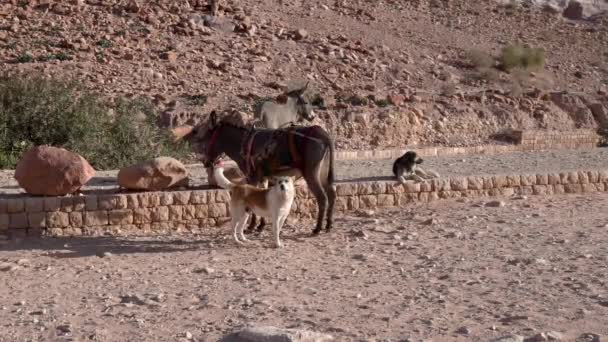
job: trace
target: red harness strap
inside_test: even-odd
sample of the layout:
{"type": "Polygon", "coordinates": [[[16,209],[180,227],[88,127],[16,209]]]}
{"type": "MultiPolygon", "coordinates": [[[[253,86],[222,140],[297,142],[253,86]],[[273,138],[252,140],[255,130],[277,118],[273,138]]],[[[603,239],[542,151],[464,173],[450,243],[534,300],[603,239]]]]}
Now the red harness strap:
{"type": "Polygon", "coordinates": [[[211,154],[213,147],[217,140],[219,135],[219,129],[217,126],[213,131],[209,144],[207,147],[207,156],[208,158],[211,154]]]}

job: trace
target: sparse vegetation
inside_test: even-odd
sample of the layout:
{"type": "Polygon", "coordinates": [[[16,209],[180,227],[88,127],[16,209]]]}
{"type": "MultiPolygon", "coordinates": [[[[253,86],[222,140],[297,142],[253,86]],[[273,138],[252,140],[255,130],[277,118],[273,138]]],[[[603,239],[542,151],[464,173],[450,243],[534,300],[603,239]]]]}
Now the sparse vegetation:
{"type": "Polygon", "coordinates": [[[59,53],[50,54],[39,57],[38,60],[43,62],[48,61],[55,60],[64,61],[69,60],[72,58],[70,56],[63,52],[59,52],[59,53]]]}
{"type": "Polygon", "coordinates": [[[468,52],[466,56],[471,66],[477,69],[486,69],[494,67],[495,61],[493,57],[489,54],[483,51],[475,49],[468,52]]]}
{"type": "Polygon", "coordinates": [[[82,155],[97,169],[119,168],[132,163],[162,155],[167,155],[179,158],[184,157],[188,151],[185,143],[172,144],[170,135],[156,126],[157,114],[150,103],[144,100],[132,100],[118,99],[112,107],[95,95],[86,92],[77,82],[54,79],[47,79],[37,76],[13,77],[5,75],[0,77],[0,168],[13,168],[21,155],[29,146],[46,144],[63,147],[82,155]]]}
{"type": "Polygon", "coordinates": [[[102,39],[98,41],[97,41],[96,45],[102,48],[109,48],[113,45],[111,41],[106,39],[102,39]]]}
{"type": "Polygon", "coordinates": [[[510,71],[517,68],[528,70],[529,69],[543,69],[545,62],[545,53],[543,49],[539,48],[525,47],[517,45],[509,45],[503,49],[500,57],[501,67],[506,71],[510,71]]]}
{"type": "Polygon", "coordinates": [[[27,53],[24,53],[17,56],[18,57],[14,60],[18,63],[29,63],[33,61],[34,59],[31,55],[27,53]]]}

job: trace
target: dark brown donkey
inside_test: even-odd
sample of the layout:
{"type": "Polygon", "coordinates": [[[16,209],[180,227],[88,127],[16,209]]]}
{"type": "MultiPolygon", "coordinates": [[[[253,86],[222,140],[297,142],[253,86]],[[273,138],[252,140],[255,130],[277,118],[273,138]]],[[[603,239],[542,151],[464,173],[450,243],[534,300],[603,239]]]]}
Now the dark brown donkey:
{"type": "Polygon", "coordinates": [[[332,139],[326,131],[320,126],[312,126],[308,127],[296,126],[280,129],[260,129],[244,127],[223,121],[218,121],[216,113],[212,111],[208,123],[197,126],[186,138],[203,157],[205,166],[209,166],[216,160],[225,154],[235,161],[248,178],[249,184],[256,184],[271,176],[280,175],[302,176],[316,199],[318,207],[317,225],[313,231],[314,235],[318,234],[322,229],[324,219],[327,215],[326,232],[331,229],[333,221],[333,212],[336,196],[334,186],[334,147],[332,139]]]}

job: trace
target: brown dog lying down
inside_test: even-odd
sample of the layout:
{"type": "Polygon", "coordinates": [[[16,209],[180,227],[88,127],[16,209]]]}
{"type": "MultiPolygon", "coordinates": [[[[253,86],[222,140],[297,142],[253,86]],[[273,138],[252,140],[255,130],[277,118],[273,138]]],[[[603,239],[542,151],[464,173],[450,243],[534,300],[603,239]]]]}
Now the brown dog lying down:
{"type": "Polygon", "coordinates": [[[392,170],[394,175],[400,183],[404,183],[408,180],[413,180],[417,182],[425,181],[425,179],[438,178],[439,174],[431,170],[427,171],[423,170],[419,165],[424,161],[420,157],[419,159],[415,151],[408,151],[394,161],[392,170]]]}

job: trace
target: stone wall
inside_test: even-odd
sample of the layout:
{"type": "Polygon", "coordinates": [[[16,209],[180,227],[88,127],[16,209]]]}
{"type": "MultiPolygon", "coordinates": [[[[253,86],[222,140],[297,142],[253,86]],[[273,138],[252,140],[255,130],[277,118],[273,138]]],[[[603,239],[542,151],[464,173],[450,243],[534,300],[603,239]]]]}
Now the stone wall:
{"type": "MultiPolygon", "coordinates": [[[[229,219],[229,194],[226,190],[208,189],[197,190],[117,194],[90,194],[85,196],[63,197],[31,197],[17,196],[0,199],[0,235],[16,237],[47,235],[51,236],[142,235],[203,231],[210,227],[225,224],[229,219]]],[[[497,176],[478,176],[447,178],[440,178],[420,183],[409,183],[402,185],[392,181],[383,180],[363,182],[341,182],[336,185],[337,195],[336,212],[370,208],[405,206],[413,202],[428,202],[437,200],[462,197],[509,196],[514,194],[539,195],[608,191],[608,170],[497,176]]],[[[297,189],[297,197],[291,215],[303,217],[313,217],[316,213],[316,203],[305,185],[297,189]]]]}
{"type": "MultiPolygon", "coordinates": [[[[564,132],[536,130],[513,131],[511,135],[516,142],[514,145],[488,145],[468,147],[425,147],[417,148],[415,147],[409,148],[415,150],[420,156],[445,156],[479,154],[496,154],[529,151],[537,151],[551,149],[588,149],[596,147],[600,141],[600,137],[595,130],[583,129],[564,132]]],[[[357,151],[336,151],[336,160],[357,160],[380,159],[392,159],[400,156],[406,151],[402,149],[393,149],[389,150],[357,151]]]]}

